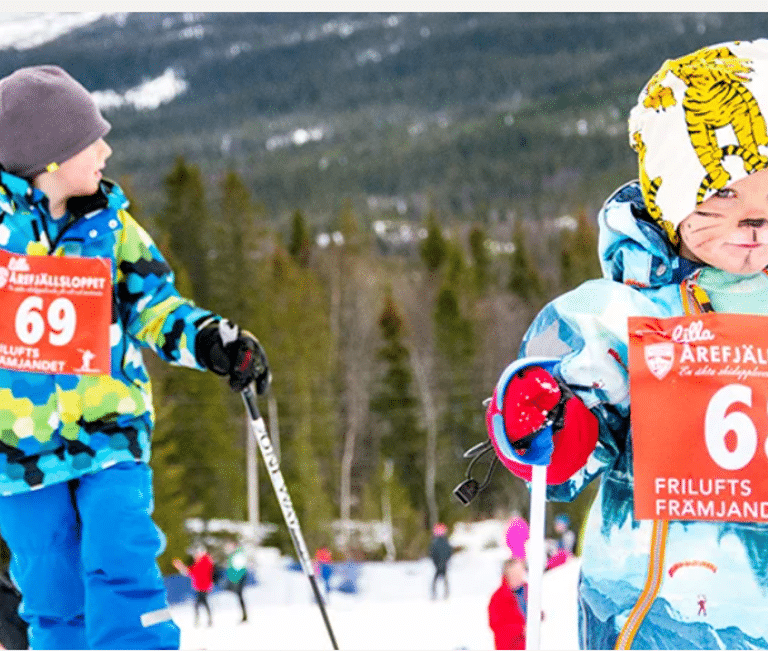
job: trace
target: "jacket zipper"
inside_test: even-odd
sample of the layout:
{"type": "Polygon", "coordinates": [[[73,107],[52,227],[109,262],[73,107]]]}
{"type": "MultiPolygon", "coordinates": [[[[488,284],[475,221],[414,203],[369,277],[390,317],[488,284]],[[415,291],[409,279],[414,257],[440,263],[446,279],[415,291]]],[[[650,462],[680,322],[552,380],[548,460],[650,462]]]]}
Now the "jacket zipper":
{"type": "Polygon", "coordinates": [[[665,553],[668,531],[668,521],[654,520],[651,535],[651,548],[647,575],[645,585],[638,600],[631,611],[617,639],[614,649],[619,650],[630,649],[636,634],[650,608],[658,595],[663,580],[665,553]]]}
{"type": "MultiPolygon", "coordinates": [[[[646,581],[640,596],[630,612],[626,621],[617,639],[614,650],[630,649],[636,635],[646,615],[656,598],[660,590],[664,575],[665,552],[668,532],[668,521],[654,520],[651,535],[651,544],[646,581]]],[[[680,294],[685,315],[700,314],[706,312],[712,312],[713,308],[706,292],[697,285],[694,277],[686,279],[680,283],[680,294]]]]}

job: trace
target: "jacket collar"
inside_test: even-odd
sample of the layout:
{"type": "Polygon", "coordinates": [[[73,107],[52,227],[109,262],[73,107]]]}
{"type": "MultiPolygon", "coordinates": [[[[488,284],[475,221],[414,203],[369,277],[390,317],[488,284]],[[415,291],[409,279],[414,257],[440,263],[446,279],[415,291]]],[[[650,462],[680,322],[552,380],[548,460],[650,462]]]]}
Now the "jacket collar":
{"type": "MultiPolygon", "coordinates": [[[[27,180],[9,173],[4,170],[0,170],[0,211],[11,214],[15,213],[20,207],[29,209],[45,199],[46,195],[27,180]]],[[[108,179],[102,179],[99,189],[94,195],[71,198],[67,203],[67,209],[74,218],[78,218],[108,207],[119,209],[124,209],[128,207],[129,203],[119,186],[108,179]]]]}

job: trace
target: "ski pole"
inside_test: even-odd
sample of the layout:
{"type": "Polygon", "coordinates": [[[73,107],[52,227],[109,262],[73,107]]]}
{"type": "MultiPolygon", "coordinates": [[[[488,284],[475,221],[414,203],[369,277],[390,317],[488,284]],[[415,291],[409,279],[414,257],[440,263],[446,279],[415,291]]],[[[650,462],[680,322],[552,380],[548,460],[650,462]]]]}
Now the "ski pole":
{"type": "Polygon", "coordinates": [[[280,469],[279,463],[273,447],[263,419],[258,409],[253,382],[242,390],[241,394],[250,418],[250,424],[252,433],[258,443],[266,467],[276,494],[296,552],[303,570],[309,581],[320,610],[334,650],[339,649],[325,608],[325,604],[319,589],[309,555],[288,490],[280,469]]]}
{"type": "Polygon", "coordinates": [[[530,509],[530,522],[528,546],[526,553],[529,575],[527,605],[526,630],[526,650],[539,650],[542,613],[541,601],[541,593],[545,562],[545,522],[547,465],[532,464],[532,471],[530,509]]]}

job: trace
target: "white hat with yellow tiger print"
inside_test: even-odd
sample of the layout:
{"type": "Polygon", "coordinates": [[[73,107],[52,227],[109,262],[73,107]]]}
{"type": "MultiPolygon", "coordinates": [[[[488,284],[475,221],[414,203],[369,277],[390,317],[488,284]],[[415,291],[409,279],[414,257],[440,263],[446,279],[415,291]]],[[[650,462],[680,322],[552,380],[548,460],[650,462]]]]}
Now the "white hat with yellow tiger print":
{"type": "Polygon", "coordinates": [[[768,39],[723,43],[703,48],[689,55],[666,61],[641,92],[629,118],[629,143],[638,154],[640,182],[647,209],[652,218],[662,225],[673,244],[678,242],[677,227],[697,206],[716,191],[768,166],[768,93],[768,39]]]}

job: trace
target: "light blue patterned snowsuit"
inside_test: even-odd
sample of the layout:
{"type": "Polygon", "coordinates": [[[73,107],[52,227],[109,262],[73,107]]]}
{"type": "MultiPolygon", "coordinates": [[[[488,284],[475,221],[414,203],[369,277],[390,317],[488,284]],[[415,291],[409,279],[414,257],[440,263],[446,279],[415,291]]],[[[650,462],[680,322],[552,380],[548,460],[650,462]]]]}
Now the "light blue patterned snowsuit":
{"type": "Polygon", "coordinates": [[[670,521],[663,556],[658,554],[662,533],[651,521],[633,520],[633,470],[629,413],[627,317],[635,315],[666,317],[684,314],[679,282],[696,268],[677,256],[658,226],[643,218],[644,204],[638,183],[630,183],[616,191],[599,213],[599,250],[605,278],[588,282],[552,301],[540,312],[523,339],[520,355],[562,358],[554,371],[599,419],[599,443],[584,467],[563,484],[548,488],[548,499],[570,501],[599,476],[599,491],[590,511],[583,538],[579,602],[580,645],[586,649],[611,649],[644,589],[652,558],[663,564],[661,586],[629,644],[634,649],[727,649],[768,648],[768,524],[670,521]],[[668,569],[676,562],[702,559],[712,566],[687,566],[669,576],[668,569]]]}

